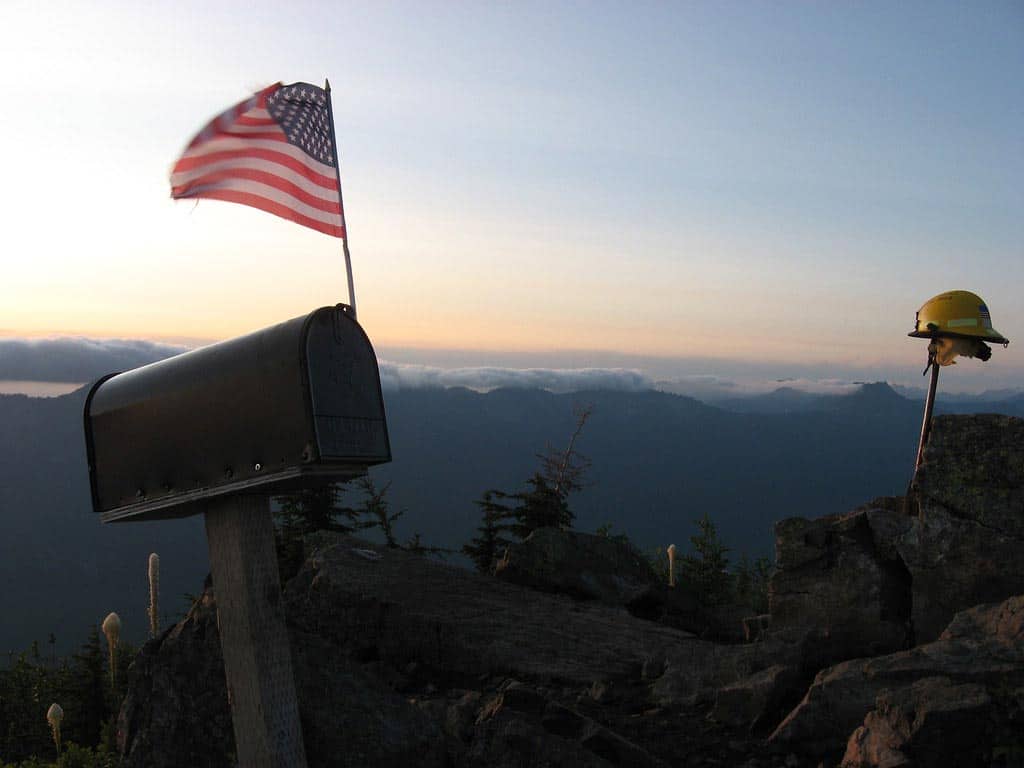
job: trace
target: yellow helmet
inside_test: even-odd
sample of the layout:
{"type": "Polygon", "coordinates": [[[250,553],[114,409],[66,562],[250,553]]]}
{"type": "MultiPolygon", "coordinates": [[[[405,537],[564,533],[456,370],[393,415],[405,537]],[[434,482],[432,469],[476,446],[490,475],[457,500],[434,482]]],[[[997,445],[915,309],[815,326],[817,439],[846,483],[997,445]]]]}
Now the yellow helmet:
{"type": "Polygon", "coordinates": [[[908,335],[912,337],[927,338],[938,338],[945,337],[974,339],[1007,345],[1008,340],[992,327],[991,317],[985,302],[976,294],[968,291],[954,290],[937,295],[925,302],[917,313],[915,327],[908,335]]]}

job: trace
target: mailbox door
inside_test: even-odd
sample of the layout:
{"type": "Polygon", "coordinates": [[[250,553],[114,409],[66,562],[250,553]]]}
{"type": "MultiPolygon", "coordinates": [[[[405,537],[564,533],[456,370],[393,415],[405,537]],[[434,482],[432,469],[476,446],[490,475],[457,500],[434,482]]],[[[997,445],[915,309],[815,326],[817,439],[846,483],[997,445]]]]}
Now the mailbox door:
{"type": "Polygon", "coordinates": [[[330,308],[311,315],[306,344],[311,405],[321,461],[330,462],[345,462],[350,461],[373,464],[389,461],[391,457],[378,366],[374,351],[361,327],[341,308],[330,308]]]}

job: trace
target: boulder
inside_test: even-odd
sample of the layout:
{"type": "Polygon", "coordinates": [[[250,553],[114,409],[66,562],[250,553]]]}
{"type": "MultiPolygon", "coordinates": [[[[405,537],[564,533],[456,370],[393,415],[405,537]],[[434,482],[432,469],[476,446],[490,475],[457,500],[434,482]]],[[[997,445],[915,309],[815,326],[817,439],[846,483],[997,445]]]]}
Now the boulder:
{"type": "Polygon", "coordinates": [[[521,765],[524,751],[529,753],[529,765],[545,766],[568,765],[607,768],[611,766],[635,766],[639,768],[666,768],[666,763],[651,755],[642,748],[576,711],[549,700],[536,690],[514,681],[502,688],[481,710],[476,722],[477,726],[467,756],[472,765],[521,765]],[[523,749],[523,740],[529,742],[529,748],[523,749]]]}
{"type": "Polygon", "coordinates": [[[143,646],[130,669],[126,693],[117,722],[117,740],[125,768],[174,768],[185,765],[201,768],[230,768],[233,764],[234,742],[214,600],[208,589],[194,604],[183,620],[143,646]]]}
{"type": "MultiPolygon", "coordinates": [[[[125,768],[175,768],[182,765],[227,768],[234,765],[234,743],[213,590],[208,588],[183,620],[160,638],[147,642],[131,668],[127,695],[118,717],[118,744],[125,768]]],[[[390,766],[404,768],[408,765],[444,766],[446,746],[440,726],[349,658],[347,654],[325,639],[292,629],[290,637],[303,732],[309,766],[390,766]]]]}
{"type": "MultiPolygon", "coordinates": [[[[461,767],[578,765],[602,768],[614,765],[662,767],[664,760],[649,750],[659,742],[639,743],[633,735],[645,736],[647,720],[633,715],[651,709],[648,681],[641,679],[646,660],[665,657],[668,649],[695,643],[707,654],[714,648],[689,634],[631,616],[625,609],[538,592],[413,554],[338,535],[314,536],[309,559],[283,590],[308,765],[315,766],[442,766],[461,767]]],[[[143,648],[130,673],[129,693],[119,716],[120,745],[126,767],[195,765],[223,768],[233,765],[233,737],[221,656],[214,584],[179,624],[143,648]]]]}
{"type": "Polygon", "coordinates": [[[667,649],[663,657],[649,659],[644,669],[644,676],[651,679],[651,700],[661,706],[713,707],[720,700],[722,705],[712,712],[712,719],[731,726],[740,726],[745,730],[773,725],[777,720],[770,718],[784,705],[791,707],[798,701],[809,679],[801,665],[805,656],[804,637],[795,635],[788,637],[781,633],[754,644],[723,644],[707,642],[692,642],[667,649]],[[737,709],[731,705],[745,694],[754,694],[756,689],[759,699],[744,703],[737,709]]]}
{"type": "Polygon", "coordinates": [[[710,714],[711,719],[736,727],[759,730],[767,723],[778,723],[773,718],[798,684],[799,672],[791,666],[776,664],[739,681],[718,689],[714,708],[710,714]]]}
{"type": "Polygon", "coordinates": [[[1024,545],[1024,419],[991,414],[937,417],[913,489],[919,512],[914,525],[893,542],[914,578],[912,618],[918,642],[934,640],[957,612],[982,603],[1001,601],[1011,595],[1024,593],[1024,558],[1019,557],[1024,545]]]}
{"type": "Polygon", "coordinates": [[[1024,419],[997,414],[942,415],[935,419],[922,465],[917,475],[913,489],[919,498],[922,514],[927,516],[930,507],[940,506],[960,518],[972,521],[989,530],[996,531],[1018,540],[1024,540],[1024,419]]]}
{"type": "Polygon", "coordinates": [[[772,628],[779,629],[802,627],[814,631],[815,641],[809,647],[806,665],[817,668],[839,660],[886,653],[907,648],[912,640],[910,619],[912,587],[911,575],[896,553],[877,546],[867,511],[857,511],[811,520],[791,517],[776,524],[776,570],[770,582],[769,600],[772,628]]]}
{"type": "Polygon", "coordinates": [[[771,626],[771,614],[760,614],[753,616],[745,616],[742,620],[743,638],[746,643],[757,642],[765,638],[771,626]]]}
{"type": "Polygon", "coordinates": [[[625,607],[637,606],[641,611],[660,585],[660,580],[647,558],[624,539],[547,527],[535,530],[523,542],[510,544],[496,566],[495,575],[502,580],[544,591],[569,595],[576,598],[625,607]]]}
{"type": "Polygon", "coordinates": [[[841,768],[880,768],[884,766],[945,765],[968,767],[991,765],[991,744],[988,738],[988,728],[992,699],[982,685],[972,683],[954,684],[946,677],[928,677],[916,681],[910,686],[881,692],[876,701],[875,709],[868,713],[862,726],[856,729],[849,739],[841,768]]]}
{"type": "Polygon", "coordinates": [[[776,523],[776,570],[770,584],[770,610],[773,628],[803,627],[819,638],[809,646],[808,666],[822,666],[848,659],[886,653],[935,640],[957,612],[979,604],[997,602],[1024,592],[1024,558],[1018,556],[1024,546],[1024,419],[995,415],[937,416],[911,496],[916,515],[906,515],[903,499],[883,498],[847,513],[814,519],[792,518],[776,523]]]}
{"type": "MultiPolygon", "coordinates": [[[[957,709],[956,696],[964,695],[962,715],[969,718],[986,716],[985,724],[972,732],[990,756],[1001,744],[1020,745],[1021,701],[1024,696],[1024,634],[1021,630],[1024,596],[1016,596],[998,604],[978,606],[956,616],[939,640],[902,652],[873,658],[850,660],[821,671],[801,701],[772,734],[769,740],[777,746],[815,758],[840,759],[845,745],[850,759],[865,759],[869,752],[877,757],[887,749],[906,754],[922,750],[921,740],[936,734],[936,726],[957,709]],[[852,753],[847,743],[852,732],[863,724],[866,729],[856,737],[852,753]],[[920,711],[923,719],[917,722],[910,713],[920,711]],[[937,697],[931,705],[924,701],[931,693],[937,697]],[[984,713],[1000,713],[995,719],[984,713]]],[[[948,741],[952,748],[961,743],[952,731],[939,739],[939,746],[948,741]]]]}
{"type": "Polygon", "coordinates": [[[496,563],[495,574],[501,580],[549,593],[566,595],[579,600],[591,600],[608,605],[625,607],[633,616],[654,621],[695,634],[703,639],[727,642],[745,642],[743,621],[750,613],[750,607],[731,604],[716,606],[703,604],[695,593],[684,584],[671,589],[658,575],[645,556],[623,538],[602,536],[549,527],[538,529],[522,542],[509,545],[503,557],[496,563]]]}
{"type": "Polygon", "coordinates": [[[470,688],[480,676],[512,677],[519,680],[554,679],[589,688],[596,679],[636,679],[645,658],[665,648],[697,641],[688,633],[635,618],[620,607],[607,606],[596,601],[580,602],[564,595],[543,593],[398,549],[375,546],[354,537],[323,536],[298,574],[285,587],[285,604],[289,623],[304,631],[323,637],[365,659],[374,659],[390,669],[401,670],[413,663],[447,687],[470,688]],[[378,553],[376,560],[364,557],[366,550],[378,553]]]}

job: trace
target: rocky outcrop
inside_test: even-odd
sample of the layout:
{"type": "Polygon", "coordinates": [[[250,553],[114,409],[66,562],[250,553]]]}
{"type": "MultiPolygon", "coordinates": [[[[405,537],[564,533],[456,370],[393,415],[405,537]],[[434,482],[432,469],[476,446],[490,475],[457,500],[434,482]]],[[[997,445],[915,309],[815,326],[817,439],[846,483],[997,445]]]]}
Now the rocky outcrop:
{"type": "MultiPolygon", "coordinates": [[[[549,527],[536,530],[522,542],[510,544],[496,564],[495,575],[501,580],[549,593],[566,595],[576,599],[624,607],[633,615],[692,633],[703,639],[736,643],[748,641],[750,630],[744,622],[750,618],[751,607],[733,604],[705,605],[693,589],[684,583],[672,588],[658,575],[645,556],[623,537],[604,536],[549,527]]],[[[755,636],[761,633],[755,626],[755,636]]]]}
{"type": "MultiPolygon", "coordinates": [[[[323,535],[309,541],[309,555],[299,573],[285,586],[284,597],[309,766],[551,766],[680,765],[680,755],[696,754],[725,766],[741,762],[762,749],[745,722],[740,729],[705,719],[719,689],[766,668],[781,657],[794,659],[776,639],[745,645],[721,645],[631,614],[623,608],[544,593],[440,563],[422,556],[339,535],[323,535]]],[[[126,766],[179,766],[183,755],[195,756],[192,765],[231,766],[232,738],[217,632],[214,584],[183,622],[145,648],[135,666],[120,721],[126,766]]],[[[732,715],[729,720],[742,722],[747,715],[732,715]]]]}
{"type": "Polygon", "coordinates": [[[804,698],[772,734],[771,742],[814,758],[839,759],[846,744],[846,760],[852,765],[987,765],[998,748],[1024,746],[1020,733],[1024,720],[1024,596],[1016,596],[998,604],[975,607],[958,615],[938,640],[901,652],[875,658],[850,660],[819,672],[804,698]],[[950,755],[962,753],[964,762],[929,762],[928,755],[948,744],[950,755]],[[949,727],[958,717],[963,719],[963,726],[949,727]],[[900,753],[907,762],[893,762],[900,753]]]}
{"type": "Polygon", "coordinates": [[[937,417],[914,488],[920,512],[914,524],[893,539],[892,545],[906,563],[914,581],[912,618],[918,642],[935,639],[956,612],[983,603],[999,601],[1011,595],[1024,593],[1024,559],[1020,556],[1024,543],[1024,419],[991,415],[947,416],[937,417]]]}
{"type": "Polygon", "coordinates": [[[402,669],[410,663],[449,675],[451,685],[464,685],[483,675],[499,675],[520,680],[546,679],[589,686],[597,679],[623,679],[637,674],[646,657],[692,638],[687,633],[632,618],[625,610],[593,602],[580,602],[564,595],[541,593],[396,549],[379,548],[351,539],[324,536],[284,592],[289,622],[298,629],[327,638],[363,658],[375,658],[393,669],[402,669]],[[380,557],[369,560],[361,553],[373,549],[380,557]]]}
{"type": "MultiPolygon", "coordinates": [[[[827,766],[1024,765],[1024,595],[1024,513],[1024,421],[995,416],[937,418],[908,516],[902,499],[880,499],[854,511],[815,520],[780,521],[769,615],[753,616],[749,607],[710,611],[690,592],[661,584],[635,551],[619,541],[552,529],[510,549],[499,578],[476,574],[416,554],[330,533],[307,538],[303,565],[283,591],[309,766],[538,766],[827,766]]],[[[214,584],[180,623],[144,647],[135,663],[117,728],[126,766],[232,766],[233,744],[217,627],[214,584]]]]}
{"type": "Polygon", "coordinates": [[[648,560],[626,540],[615,537],[603,536],[548,527],[535,530],[524,541],[510,544],[496,565],[495,574],[499,579],[548,592],[564,594],[581,599],[644,610],[643,605],[659,600],[655,595],[660,586],[660,580],[648,560]]]}
{"type": "Polygon", "coordinates": [[[769,601],[773,628],[803,627],[813,634],[809,666],[820,667],[837,660],[876,655],[906,648],[911,644],[912,578],[906,567],[896,554],[878,547],[866,511],[859,511],[812,520],[793,518],[779,522],[776,527],[777,570],[771,580],[769,601]]]}
{"type": "MultiPolygon", "coordinates": [[[[118,719],[118,743],[126,768],[179,768],[184,765],[211,768],[228,768],[234,765],[234,741],[213,591],[208,589],[194,605],[186,618],[161,637],[146,644],[131,669],[128,692],[118,719]]],[[[443,766],[446,754],[441,727],[326,639],[293,629],[290,636],[296,681],[300,694],[300,714],[309,765],[366,766],[443,766]]]]}
{"type": "Polygon", "coordinates": [[[226,768],[232,765],[234,742],[215,607],[211,594],[207,591],[192,607],[185,619],[144,645],[131,667],[126,695],[117,724],[117,741],[126,766],[165,768],[187,765],[199,768],[226,768]]]}
{"type": "Polygon", "coordinates": [[[767,723],[775,724],[771,717],[777,714],[799,681],[798,670],[791,665],[776,664],[746,678],[718,689],[714,708],[708,717],[720,722],[736,727],[758,730],[767,723]]]}
{"type": "Polygon", "coordinates": [[[983,686],[973,683],[956,684],[944,677],[929,677],[916,681],[908,687],[884,691],[878,696],[874,710],[868,713],[862,726],[851,735],[842,762],[843,768],[870,768],[874,766],[948,765],[963,766],[991,766],[992,746],[988,738],[987,727],[993,702],[983,686]]]}
{"type": "Polygon", "coordinates": [[[810,520],[795,517],[776,524],[777,571],[771,582],[770,605],[773,627],[803,627],[817,635],[812,651],[820,665],[847,659],[890,652],[935,639],[957,611],[1024,592],[1024,558],[1018,556],[1024,546],[1024,420],[994,415],[937,417],[912,494],[914,516],[906,515],[903,499],[879,499],[853,512],[810,520]]]}

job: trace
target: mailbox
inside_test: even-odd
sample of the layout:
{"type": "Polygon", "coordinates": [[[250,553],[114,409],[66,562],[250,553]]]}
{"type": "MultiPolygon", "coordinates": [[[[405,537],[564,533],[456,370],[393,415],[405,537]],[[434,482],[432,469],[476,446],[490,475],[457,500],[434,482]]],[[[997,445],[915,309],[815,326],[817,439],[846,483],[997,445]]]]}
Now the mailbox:
{"type": "Polygon", "coordinates": [[[204,511],[203,499],[245,492],[278,493],[315,483],[338,481],[365,474],[367,467],[391,460],[377,360],[368,338],[345,305],[317,309],[309,315],[97,381],[86,399],[84,419],[93,507],[104,522],[186,516],[204,511]]]}

